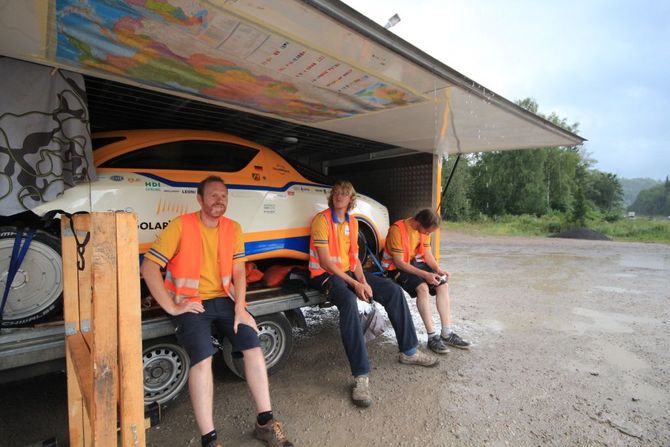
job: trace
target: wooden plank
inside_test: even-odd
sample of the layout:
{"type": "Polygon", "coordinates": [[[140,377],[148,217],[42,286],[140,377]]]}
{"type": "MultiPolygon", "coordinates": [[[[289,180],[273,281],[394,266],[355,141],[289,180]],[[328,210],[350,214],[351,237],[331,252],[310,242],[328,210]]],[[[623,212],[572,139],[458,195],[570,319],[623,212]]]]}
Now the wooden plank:
{"type": "Polygon", "coordinates": [[[118,262],[118,324],[119,352],[120,394],[120,422],[122,446],[145,446],[145,440],[142,350],[141,317],[141,306],[137,228],[137,220],[135,214],[121,213],[116,213],[116,235],[118,262]]]}
{"type": "Polygon", "coordinates": [[[117,274],[116,231],[115,216],[113,212],[104,213],[93,213],[91,217],[92,268],[93,272],[92,285],[92,318],[93,342],[92,346],[93,368],[93,393],[92,397],[93,411],[89,413],[92,424],[93,445],[108,446],[117,444],[116,426],[117,418],[118,379],[117,330],[117,274]]]}
{"type": "Polygon", "coordinates": [[[92,409],[92,402],[91,398],[93,385],[93,376],[91,358],[91,353],[83,338],[80,333],[65,337],[66,347],[66,353],[69,354],[72,369],[68,369],[68,385],[71,377],[77,383],[84,406],[84,412],[90,413],[92,409]]]}
{"type": "MultiPolygon", "coordinates": [[[[90,333],[92,321],[91,311],[92,285],[92,241],[90,238],[84,249],[83,258],[83,262],[84,270],[78,271],[79,307],[80,330],[87,334],[90,333]]],[[[91,214],[81,214],[73,216],[77,236],[79,243],[84,243],[86,234],[91,230],[91,214]]],[[[88,336],[85,339],[90,349],[91,341],[88,336]]],[[[82,258],[77,255],[76,261],[81,262],[82,258]]]]}
{"type": "MultiPolygon", "coordinates": [[[[64,322],[71,331],[79,331],[79,325],[78,288],[76,258],[76,244],[70,229],[70,219],[64,216],[61,220],[61,248],[63,268],[63,302],[64,322]]],[[[67,387],[68,399],[68,412],[69,444],[74,447],[84,447],[84,417],[85,409],[79,383],[76,377],[72,356],[68,347],[66,354],[67,387]]]]}

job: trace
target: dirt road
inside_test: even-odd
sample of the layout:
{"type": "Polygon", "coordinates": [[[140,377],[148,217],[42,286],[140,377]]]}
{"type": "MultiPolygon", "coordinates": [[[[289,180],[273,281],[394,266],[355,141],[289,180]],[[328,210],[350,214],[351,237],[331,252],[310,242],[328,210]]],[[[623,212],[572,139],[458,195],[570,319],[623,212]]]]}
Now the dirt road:
{"type": "MultiPolygon", "coordinates": [[[[309,331],[298,335],[292,357],[287,366],[270,379],[275,410],[297,446],[410,446],[641,445],[670,446],[670,247],[663,245],[553,239],[466,236],[461,234],[447,234],[443,236],[443,263],[451,273],[452,312],[457,331],[474,343],[470,352],[453,349],[434,370],[399,365],[392,331],[370,343],[372,408],[358,409],[349,402],[350,376],[338,333],[335,310],[308,311],[309,331]]],[[[0,445],[20,446],[56,435],[63,446],[67,435],[64,378],[58,375],[0,388],[0,445]]],[[[246,387],[219,363],[215,374],[216,414],[219,433],[228,446],[260,446],[251,436],[254,415],[246,387]]],[[[162,424],[148,431],[148,446],[199,446],[199,439],[186,392],[166,410],[162,424]]],[[[420,340],[425,344],[425,332],[412,302],[420,340]]]]}

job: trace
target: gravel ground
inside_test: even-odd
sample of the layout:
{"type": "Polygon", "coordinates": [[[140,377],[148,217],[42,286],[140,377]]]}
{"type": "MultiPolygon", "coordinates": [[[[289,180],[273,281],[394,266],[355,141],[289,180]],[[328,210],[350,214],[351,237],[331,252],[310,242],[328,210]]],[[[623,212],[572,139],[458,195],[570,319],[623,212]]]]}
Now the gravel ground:
{"type": "MultiPolygon", "coordinates": [[[[670,351],[669,347],[670,247],[664,245],[561,239],[473,236],[449,233],[442,236],[442,262],[451,272],[452,311],[457,332],[474,343],[470,351],[451,350],[437,368],[427,369],[399,364],[392,329],[369,344],[373,406],[359,410],[349,402],[350,375],[338,334],[336,310],[308,310],[309,330],[296,333],[294,351],[288,364],[270,379],[274,408],[295,445],[370,446],[472,446],[581,445],[670,446],[670,351]]],[[[56,435],[63,446],[67,437],[64,375],[54,375],[0,387],[0,446],[21,446],[56,435]]],[[[215,410],[218,430],[226,446],[257,446],[262,444],[252,438],[253,410],[245,384],[217,362],[215,373],[215,410]]],[[[199,446],[199,438],[186,391],[165,410],[162,423],[147,432],[148,446],[199,446]]],[[[425,344],[425,332],[412,301],[419,339],[425,344]]]]}

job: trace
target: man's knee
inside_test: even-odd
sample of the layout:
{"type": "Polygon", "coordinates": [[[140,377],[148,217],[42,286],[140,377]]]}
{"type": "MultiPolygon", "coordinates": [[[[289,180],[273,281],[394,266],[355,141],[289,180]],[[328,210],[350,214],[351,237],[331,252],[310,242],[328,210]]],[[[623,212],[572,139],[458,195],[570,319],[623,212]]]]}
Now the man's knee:
{"type": "Polygon", "coordinates": [[[429,288],[428,284],[424,282],[424,283],[419,284],[416,288],[417,295],[422,296],[427,296],[429,292],[429,288]]]}
{"type": "Polygon", "coordinates": [[[211,356],[205,358],[190,366],[191,372],[191,374],[206,371],[211,371],[212,360],[211,356]]]}

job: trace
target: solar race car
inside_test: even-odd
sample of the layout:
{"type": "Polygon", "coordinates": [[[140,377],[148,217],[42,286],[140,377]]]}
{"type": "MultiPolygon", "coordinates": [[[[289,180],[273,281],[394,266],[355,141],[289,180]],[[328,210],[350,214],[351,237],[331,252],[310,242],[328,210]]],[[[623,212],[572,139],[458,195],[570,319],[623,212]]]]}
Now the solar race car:
{"type": "MultiPolygon", "coordinates": [[[[195,196],[197,184],[208,175],[219,175],[226,181],[229,191],[229,202],[226,216],[239,222],[245,234],[245,249],[248,260],[263,260],[275,258],[308,259],[310,221],[316,213],[326,208],[330,185],[308,179],[277,153],[262,145],[227,134],[207,131],[171,130],[131,130],[93,134],[94,158],[98,177],[96,181],[69,189],[59,198],[31,210],[40,217],[55,209],[67,212],[120,210],[137,213],[140,253],[147,251],[158,233],[176,216],[200,209],[195,196]]],[[[57,236],[46,232],[38,231],[12,285],[4,312],[2,326],[22,326],[42,319],[57,311],[62,291],[62,271],[57,236]]],[[[360,195],[352,214],[359,222],[362,258],[366,244],[375,254],[382,247],[389,224],[387,209],[373,199],[360,195]]],[[[4,227],[0,233],[0,259],[8,260],[11,256],[15,229],[4,227]]],[[[0,260],[0,271],[6,271],[8,267],[0,260]]]]}

